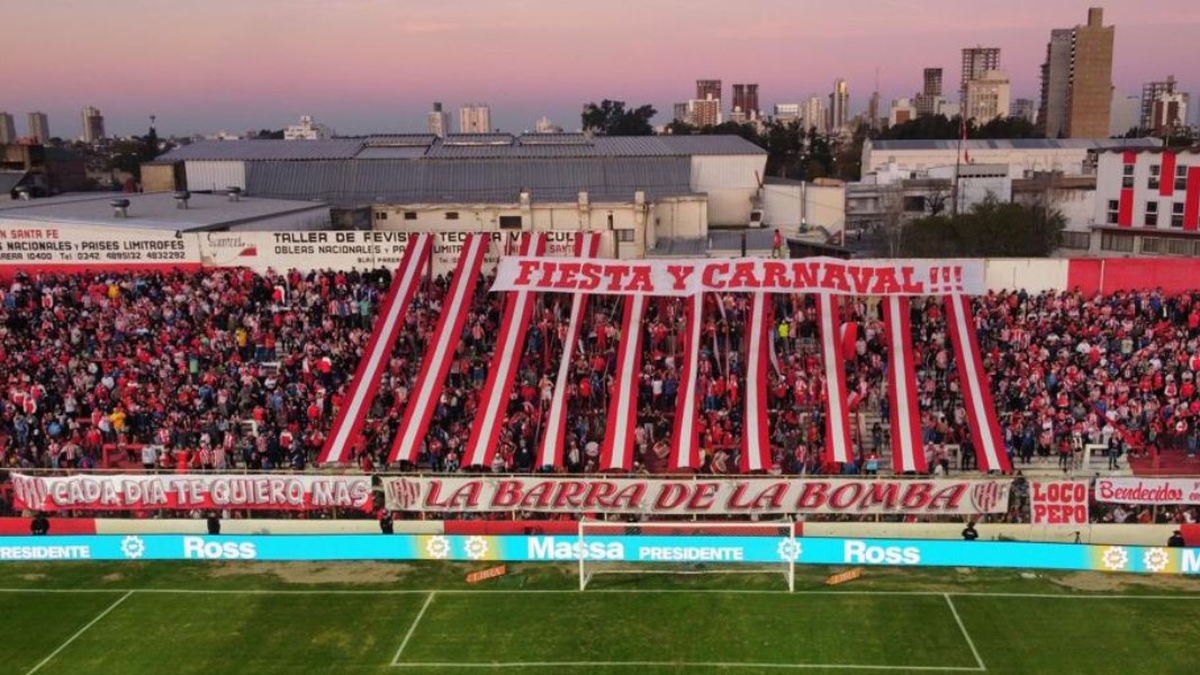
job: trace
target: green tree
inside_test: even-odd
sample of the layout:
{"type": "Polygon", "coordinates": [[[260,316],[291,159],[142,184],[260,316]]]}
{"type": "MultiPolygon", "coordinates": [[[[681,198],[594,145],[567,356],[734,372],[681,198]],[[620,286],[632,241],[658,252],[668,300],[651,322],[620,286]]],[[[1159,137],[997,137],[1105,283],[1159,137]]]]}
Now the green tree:
{"type": "Polygon", "coordinates": [[[784,123],[773,121],[767,124],[763,137],[765,148],[768,152],[766,171],[767,175],[793,179],[802,178],[804,173],[803,158],[803,132],[798,121],[784,123]]]}
{"type": "Polygon", "coordinates": [[[914,220],[902,226],[900,251],[902,256],[935,258],[950,257],[1044,257],[1049,255],[1060,245],[1065,219],[1061,212],[1038,205],[1032,206],[1001,202],[992,195],[965,213],[957,215],[937,214],[914,220]]]}
{"type": "Polygon", "coordinates": [[[595,134],[618,136],[653,135],[653,128],[650,121],[658,111],[650,105],[644,105],[632,110],[626,110],[625,102],[605,99],[598,105],[593,102],[586,105],[581,116],[582,128],[595,134]]]}

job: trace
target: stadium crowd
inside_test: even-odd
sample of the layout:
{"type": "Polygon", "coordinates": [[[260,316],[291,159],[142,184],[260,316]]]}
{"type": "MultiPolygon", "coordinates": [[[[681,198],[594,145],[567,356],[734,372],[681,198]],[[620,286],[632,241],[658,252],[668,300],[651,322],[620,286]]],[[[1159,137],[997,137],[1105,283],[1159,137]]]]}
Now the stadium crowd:
{"type": "MultiPolygon", "coordinates": [[[[91,469],[113,460],[162,470],[304,470],[319,453],[366,343],[391,277],[387,270],[269,274],[230,269],[188,273],[18,275],[0,287],[1,467],[91,469]]],[[[1017,464],[1074,462],[1086,443],[1108,446],[1112,457],[1167,448],[1194,455],[1200,442],[1200,397],[1195,382],[1200,369],[1200,297],[1146,291],[1087,296],[1077,292],[1028,294],[1020,290],[975,298],[975,321],[1009,453],[1017,464]]],[[[844,304],[843,321],[850,325],[845,364],[859,460],[845,467],[824,464],[824,378],[813,297],[774,295],[768,394],[772,473],[875,473],[888,459],[887,345],[877,303],[859,297],[844,304]]],[[[733,295],[705,297],[698,383],[704,473],[737,473],[745,382],[745,343],[749,298],[733,295]]],[[[463,333],[416,468],[453,472],[463,468],[463,455],[506,301],[483,279],[475,289],[463,333]]],[[[499,428],[500,448],[490,471],[532,471],[567,329],[571,298],[553,293],[538,298],[505,417],[499,428]]],[[[930,466],[937,473],[969,468],[971,441],[939,298],[913,302],[912,319],[923,437],[930,466]]],[[[596,471],[620,340],[621,299],[592,296],[579,346],[573,350],[563,471],[596,471]]],[[[650,303],[644,325],[635,471],[666,472],[686,323],[683,301],[660,297],[650,303]]],[[[440,276],[421,286],[395,344],[356,459],[364,471],[382,467],[424,353],[433,336],[450,280],[440,276]]]]}

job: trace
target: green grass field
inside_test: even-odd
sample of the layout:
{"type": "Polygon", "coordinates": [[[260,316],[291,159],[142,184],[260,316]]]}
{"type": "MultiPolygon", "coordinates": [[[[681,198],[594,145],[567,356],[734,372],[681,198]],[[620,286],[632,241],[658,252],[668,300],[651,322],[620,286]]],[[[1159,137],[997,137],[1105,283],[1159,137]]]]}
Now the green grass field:
{"type": "Polygon", "coordinates": [[[363,673],[401,675],[437,673],[712,673],[845,672],[1132,673],[1195,673],[1197,628],[1200,624],[1200,580],[1088,574],[1036,574],[1005,571],[867,569],[864,578],[831,589],[821,584],[831,568],[797,568],[797,593],[787,594],[781,577],[598,576],[580,593],[572,565],[510,565],[510,575],[471,587],[462,576],[480,565],[373,563],[58,563],[0,565],[0,634],[6,639],[0,672],[24,674],[251,673],[363,673]]]}

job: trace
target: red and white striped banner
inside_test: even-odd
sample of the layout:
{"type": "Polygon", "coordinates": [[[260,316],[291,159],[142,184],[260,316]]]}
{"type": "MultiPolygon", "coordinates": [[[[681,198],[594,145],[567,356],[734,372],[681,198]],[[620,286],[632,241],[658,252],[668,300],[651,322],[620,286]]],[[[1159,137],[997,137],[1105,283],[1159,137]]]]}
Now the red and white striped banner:
{"type": "Polygon", "coordinates": [[[614,386],[609,406],[605,438],[602,451],[601,470],[631,470],[633,461],[638,393],[641,374],[642,323],[649,297],[644,295],[625,297],[624,302],[624,311],[614,386]]]}
{"type": "Polygon", "coordinates": [[[765,341],[770,339],[768,332],[772,330],[771,309],[767,293],[760,292],[752,294],[749,320],[747,326],[746,346],[747,350],[744,422],[740,466],[742,473],[765,471],[771,467],[770,436],[767,417],[767,368],[768,356],[765,341]]]}
{"type": "Polygon", "coordinates": [[[341,464],[353,460],[348,455],[351,447],[357,442],[368,411],[380,384],[381,377],[397,335],[403,325],[405,315],[412,301],[421,275],[432,252],[433,238],[428,234],[417,234],[410,238],[387,295],[380,306],[380,313],[375,323],[371,339],[350,383],[350,391],[337,416],[327,440],[318,459],[318,464],[341,464]]]}
{"type": "Polygon", "coordinates": [[[965,296],[945,296],[944,301],[947,314],[946,320],[952,338],[961,384],[961,388],[973,441],[981,471],[1000,471],[1006,473],[1011,472],[1011,465],[1000,432],[987,375],[983,367],[970,307],[970,299],[965,296]]]}
{"type": "Polygon", "coordinates": [[[826,461],[845,463],[853,460],[853,448],[851,443],[846,391],[846,381],[839,337],[840,309],[838,296],[826,294],[817,294],[818,317],[825,374],[825,390],[827,401],[826,430],[826,461]]]}
{"type": "Polygon", "coordinates": [[[414,462],[424,438],[447,375],[452,357],[461,339],[463,325],[470,308],[471,300],[483,261],[491,240],[488,235],[472,233],[467,237],[447,295],[444,300],[438,325],[429,344],[388,459],[389,464],[399,461],[414,462]]]}
{"type": "Polygon", "coordinates": [[[889,351],[888,368],[888,385],[891,399],[890,414],[893,466],[894,472],[915,472],[924,473],[927,469],[921,438],[920,414],[916,386],[915,367],[910,324],[909,299],[904,297],[888,297],[883,299],[889,351]]]}
{"type": "MultiPolygon", "coordinates": [[[[580,336],[588,295],[583,293],[577,293],[572,295],[572,303],[567,332],[563,341],[561,358],[541,443],[539,446],[536,466],[541,467],[549,466],[558,467],[563,466],[563,448],[566,432],[566,407],[572,357],[580,336]]],[[[601,241],[601,232],[581,232],[576,234],[574,245],[576,257],[594,258],[598,254],[601,241]]]]}
{"type": "MultiPolygon", "coordinates": [[[[535,292],[518,291],[508,294],[505,310],[488,372],[487,380],[473,421],[471,433],[464,453],[463,466],[479,466],[490,467],[499,438],[498,430],[508,404],[509,396],[524,349],[525,338],[536,299],[535,292]]],[[[520,255],[543,255],[547,237],[538,233],[525,233],[519,242],[520,255]]]]}
{"type": "Polygon", "coordinates": [[[698,470],[701,466],[698,415],[697,375],[699,368],[699,356],[702,339],[704,293],[698,293],[686,299],[686,332],[683,338],[684,356],[681,367],[670,455],[670,470],[675,471],[698,470]]]}

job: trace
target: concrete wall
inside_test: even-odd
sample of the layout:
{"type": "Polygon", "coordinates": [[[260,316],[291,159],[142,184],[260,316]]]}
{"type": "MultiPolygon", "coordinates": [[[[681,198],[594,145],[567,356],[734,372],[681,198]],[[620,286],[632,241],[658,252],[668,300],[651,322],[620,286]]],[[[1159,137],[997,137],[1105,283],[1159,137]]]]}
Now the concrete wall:
{"type": "Polygon", "coordinates": [[[703,156],[692,156],[690,187],[694,190],[708,195],[708,222],[715,226],[744,226],[749,223],[752,201],[758,189],[759,181],[765,174],[766,155],[725,155],[703,156]]]}

